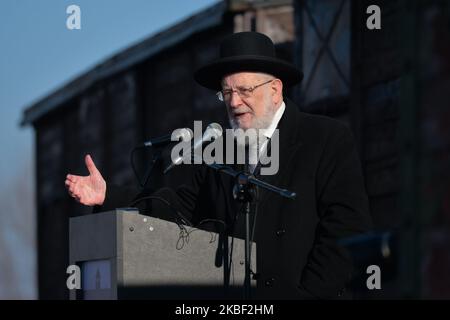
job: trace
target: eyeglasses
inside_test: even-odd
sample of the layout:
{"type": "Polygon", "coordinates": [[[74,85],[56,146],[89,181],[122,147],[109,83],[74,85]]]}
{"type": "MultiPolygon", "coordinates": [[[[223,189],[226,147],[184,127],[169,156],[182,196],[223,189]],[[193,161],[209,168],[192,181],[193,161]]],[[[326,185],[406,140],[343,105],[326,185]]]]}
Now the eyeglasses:
{"type": "Polygon", "coordinates": [[[236,89],[228,89],[220,91],[217,92],[216,95],[220,101],[228,101],[231,99],[233,92],[236,92],[239,96],[239,97],[243,99],[250,98],[254,90],[261,86],[262,86],[271,82],[276,79],[272,79],[263,83],[250,87],[239,87],[236,89]]]}

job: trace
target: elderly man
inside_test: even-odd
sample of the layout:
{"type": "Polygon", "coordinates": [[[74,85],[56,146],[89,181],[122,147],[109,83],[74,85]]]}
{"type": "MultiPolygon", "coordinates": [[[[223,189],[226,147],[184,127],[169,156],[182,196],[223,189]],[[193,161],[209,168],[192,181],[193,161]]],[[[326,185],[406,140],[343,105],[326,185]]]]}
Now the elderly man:
{"type": "MultiPolygon", "coordinates": [[[[292,65],[276,58],[273,42],[265,35],[254,32],[242,32],[226,37],[221,45],[219,59],[199,69],[194,75],[197,82],[206,87],[218,91],[218,97],[225,103],[232,128],[251,129],[264,129],[266,137],[270,139],[277,128],[279,135],[279,170],[275,175],[259,176],[259,165],[250,169],[259,179],[295,192],[297,196],[296,200],[286,199],[260,188],[257,206],[252,215],[253,237],[257,244],[257,298],[285,298],[289,299],[316,298],[332,299],[350,297],[347,287],[352,275],[352,263],[346,251],[338,245],[340,239],[368,231],[371,225],[366,194],[360,164],[350,131],[344,124],[326,117],[310,115],[300,112],[295,104],[283,97],[283,86],[291,86],[301,81],[303,74],[292,65]]],[[[195,224],[206,218],[220,219],[226,223],[228,232],[242,236],[242,219],[235,216],[238,208],[232,193],[234,182],[232,178],[218,173],[204,165],[199,165],[191,179],[175,190],[166,188],[151,192],[151,194],[164,199],[195,224]]],[[[68,175],[65,183],[71,196],[81,203],[90,206],[97,206],[97,210],[105,210],[127,205],[136,199],[150,193],[116,187],[107,184],[89,156],[85,158],[90,175],[85,177],[68,175]]],[[[163,212],[164,208],[159,208],[153,212],[163,212]]]]}

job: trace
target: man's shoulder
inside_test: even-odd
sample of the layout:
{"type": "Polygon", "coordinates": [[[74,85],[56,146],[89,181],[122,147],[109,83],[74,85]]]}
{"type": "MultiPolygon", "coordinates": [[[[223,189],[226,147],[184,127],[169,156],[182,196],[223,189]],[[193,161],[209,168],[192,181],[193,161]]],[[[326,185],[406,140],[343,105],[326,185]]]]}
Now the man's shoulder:
{"type": "Polygon", "coordinates": [[[300,117],[302,124],[303,128],[314,131],[320,131],[323,133],[334,133],[346,131],[350,129],[347,124],[340,120],[335,119],[330,117],[302,112],[300,112],[300,117]]]}
{"type": "Polygon", "coordinates": [[[343,121],[326,116],[308,113],[301,111],[299,107],[294,103],[288,99],[287,104],[288,112],[286,112],[286,123],[285,128],[289,128],[291,136],[295,136],[297,141],[301,141],[309,145],[314,148],[320,148],[325,145],[332,146],[343,141],[349,141],[353,140],[353,135],[349,126],[343,121]]]}
{"type": "Polygon", "coordinates": [[[340,120],[335,119],[328,116],[313,114],[301,111],[297,105],[291,101],[288,102],[290,106],[296,109],[297,117],[297,124],[302,131],[310,133],[317,133],[323,135],[333,134],[341,132],[348,132],[350,129],[347,124],[340,120]]]}
{"type": "Polygon", "coordinates": [[[311,114],[299,111],[298,124],[300,129],[303,133],[303,136],[307,136],[319,138],[326,140],[330,139],[339,139],[340,137],[352,135],[350,128],[347,124],[340,120],[335,119],[327,116],[311,114]]]}

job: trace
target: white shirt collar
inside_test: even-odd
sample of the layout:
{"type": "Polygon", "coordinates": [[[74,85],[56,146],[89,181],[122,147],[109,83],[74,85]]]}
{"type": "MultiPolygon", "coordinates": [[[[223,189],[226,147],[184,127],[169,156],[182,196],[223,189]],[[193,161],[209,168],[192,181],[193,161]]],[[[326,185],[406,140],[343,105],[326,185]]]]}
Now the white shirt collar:
{"type": "Polygon", "coordinates": [[[268,128],[263,131],[264,136],[270,139],[272,136],[281,118],[284,113],[286,107],[284,101],[283,101],[281,105],[275,113],[271,123],[268,128]]]}

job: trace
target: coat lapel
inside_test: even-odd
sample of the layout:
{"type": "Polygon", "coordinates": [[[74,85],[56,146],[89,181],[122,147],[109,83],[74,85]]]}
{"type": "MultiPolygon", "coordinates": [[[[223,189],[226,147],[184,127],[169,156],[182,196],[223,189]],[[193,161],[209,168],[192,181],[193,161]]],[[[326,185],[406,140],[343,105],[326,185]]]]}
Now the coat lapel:
{"type": "MultiPolygon", "coordinates": [[[[258,164],[256,171],[258,179],[280,188],[286,188],[289,187],[281,184],[284,179],[285,175],[289,173],[292,167],[291,164],[296,151],[302,144],[300,137],[300,130],[298,126],[298,122],[299,112],[296,105],[289,100],[285,100],[286,108],[283,115],[278,124],[277,129],[279,129],[279,169],[277,173],[273,175],[260,175],[261,164],[258,164]]],[[[261,207],[269,198],[273,196],[277,197],[281,197],[281,196],[261,188],[258,189],[259,196],[259,202],[261,207]]],[[[268,146],[270,148],[270,142],[268,146]]]]}

